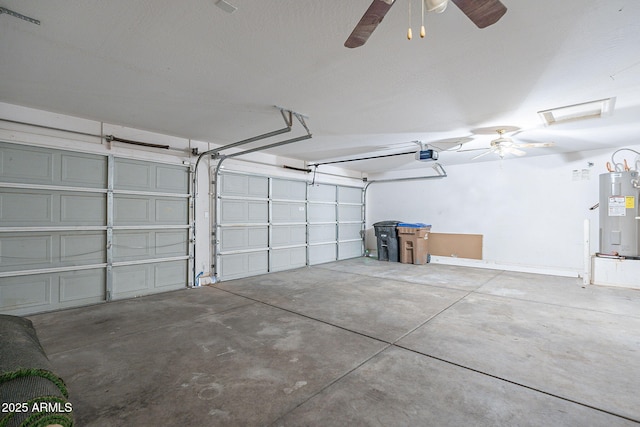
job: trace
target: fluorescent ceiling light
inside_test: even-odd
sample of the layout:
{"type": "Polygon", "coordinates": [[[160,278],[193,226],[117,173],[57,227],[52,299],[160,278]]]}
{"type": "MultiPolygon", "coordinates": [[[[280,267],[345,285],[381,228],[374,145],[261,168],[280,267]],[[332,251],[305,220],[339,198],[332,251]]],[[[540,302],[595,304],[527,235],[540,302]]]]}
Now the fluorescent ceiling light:
{"type": "Polygon", "coordinates": [[[612,114],[615,103],[615,97],[566,106],[540,111],[538,113],[546,125],[550,125],[559,123],[607,116],[612,114]]]}

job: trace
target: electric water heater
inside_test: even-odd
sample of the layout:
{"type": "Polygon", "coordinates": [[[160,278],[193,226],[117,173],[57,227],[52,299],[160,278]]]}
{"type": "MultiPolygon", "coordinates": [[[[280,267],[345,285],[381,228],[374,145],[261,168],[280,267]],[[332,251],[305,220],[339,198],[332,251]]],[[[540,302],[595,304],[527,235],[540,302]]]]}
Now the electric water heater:
{"type": "Polygon", "coordinates": [[[599,176],[600,192],[599,202],[600,236],[600,253],[604,255],[616,255],[630,257],[640,257],[640,215],[639,206],[640,184],[638,171],[607,172],[599,176]]]}

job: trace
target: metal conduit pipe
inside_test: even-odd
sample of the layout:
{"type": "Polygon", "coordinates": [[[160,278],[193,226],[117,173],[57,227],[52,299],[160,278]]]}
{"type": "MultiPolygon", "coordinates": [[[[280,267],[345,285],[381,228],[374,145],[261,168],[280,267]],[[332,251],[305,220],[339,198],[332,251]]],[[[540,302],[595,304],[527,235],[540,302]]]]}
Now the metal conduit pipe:
{"type": "MultiPolygon", "coordinates": [[[[366,205],[366,201],[367,191],[370,185],[375,183],[390,182],[394,182],[409,181],[418,180],[439,179],[447,177],[447,174],[441,164],[437,163],[432,167],[439,175],[434,175],[417,177],[395,178],[376,180],[367,181],[363,189],[363,229],[366,229],[366,220],[367,222],[366,213],[367,212],[366,205]]],[[[363,232],[363,244],[365,244],[365,236],[363,232]]]]}

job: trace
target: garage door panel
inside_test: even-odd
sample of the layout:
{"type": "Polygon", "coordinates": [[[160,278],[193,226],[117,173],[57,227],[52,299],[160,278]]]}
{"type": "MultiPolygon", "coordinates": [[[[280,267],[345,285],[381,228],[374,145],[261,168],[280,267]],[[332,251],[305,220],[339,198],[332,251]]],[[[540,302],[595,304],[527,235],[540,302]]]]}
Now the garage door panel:
{"type": "Polygon", "coordinates": [[[230,174],[226,173],[221,175],[221,196],[228,196],[250,197],[259,198],[268,198],[268,178],[264,177],[236,174],[230,174]]]}
{"type": "Polygon", "coordinates": [[[228,200],[221,200],[221,224],[240,223],[268,223],[268,205],[267,201],[228,200]]]}
{"type": "Polygon", "coordinates": [[[0,176],[3,181],[12,182],[22,182],[46,184],[53,184],[54,180],[53,171],[54,153],[49,150],[32,147],[24,147],[12,144],[0,143],[0,176]]]}
{"type": "Polygon", "coordinates": [[[70,152],[52,149],[0,142],[0,181],[25,184],[67,186],[91,188],[102,188],[106,186],[107,174],[106,176],[107,162],[106,156],[70,152]]]}
{"type": "Polygon", "coordinates": [[[274,247],[281,246],[304,245],[306,244],[306,225],[274,225],[272,228],[272,233],[271,246],[274,247]]]}
{"type": "Polygon", "coordinates": [[[257,223],[261,223],[268,222],[268,203],[260,201],[249,201],[247,205],[248,207],[248,222],[257,223]]]}
{"type": "Polygon", "coordinates": [[[187,231],[163,230],[133,231],[127,230],[115,230],[113,237],[113,257],[115,262],[139,260],[161,257],[184,256],[188,254],[188,240],[187,231]]]}
{"type": "Polygon", "coordinates": [[[61,154],[61,183],[64,185],[83,187],[101,188],[106,186],[107,178],[107,159],[103,156],[101,157],[77,154],[61,154]]]}
{"type": "Polygon", "coordinates": [[[119,225],[182,225],[188,223],[188,206],[185,199],[166,198],[149,196],[123,195],[119,194],[114,197],[114,224],[119,225]]]}
{"type": "Polygon", "coordinates": [[[291,248],[275,249],[271,251],[271,266],[270,271],[280,271],[289,269],[302,267],[306,265],[306,247],[299,247],[297,248],[291,248]]]}
{"type": "Polygon", "coordinates": [[[362,227],[360,223],[354,223],[350,224],[338,224],[338,240],[346,240],[361,239],[360,233],[362,227]]]}
{"type": "Polygon", "coordinates": [[[305,203],[285,202],[276,201],[272,203],[272,222],[278,223],[306,222],[306,208],[305,203]]]}
{"type": "Polygon", "coordinates": [[[150,265],[146,264],[140,264],[136,265],[122,266],[113,267],[113,298],[116,299],[145,294],[152,284],[152,271],[150,265]]]}
{"type": "Polygon", "coordinates": [[[12,271],[21,268],[40,266],[51,266],[52,262],[52,236],[43,234],[35,235],[30,235],[16,234],[12,235],[0,234],[0,271],[12,271]]]}
{"type": "Polygon", "coordinates": [[[267,273],[268,271],[268,250],[258,252],[221,255],[221,265],[220,272],[221,279],[226,280],[260,274],[267,273]]]}
{"type": "Polygon", "coordinates": [[[146,191],[152,190],[152,165],[149,163],[119,158],[115,159],[114,173],[114,188],[119,189],[146,191]]]}
{"type": "Polygon", "coordinates": [[[347,259],[358,257],[362,256],[362,241],[353,241],[351,242],[342,242],[338,243],[338,259],[342,260],[347,259]]]}
{"type": "Polygon", "coordinates": [[[88,264],[99,264],[105,262],[104,250],[106,246],[106,237],[104,232],[29,232],[25,233],[0,233],[0,272],[17,271],[24,269],[37,269],[61,267],[88,264]]]}
{"type": "Polygon", "coordinates": [[[309,246],[309,264],[312,265],[324,263],[334,261],[337,259],[336,253],[337,247],[335,243],[331,244],[313,245],[309,246]]]}
{"type": "Polygon", "coordinates": [[[106,262],[105,256],[106,240],[106,236],[104,232],[76,232],[72,233],[64,233],[60,235],[60,260],[62,264],[83,264],[102,263],[106,262]]]}
{"type": "Polygon", "coordinates": [[[128,260],[148,258],[152,256],[151,247],[151,242],[152,232],[144,231],[122,231],[118,230],[113,232],[113,260],[117,262],[128,260]]]}
{"type": "Polygon", "coordinates": [[[362,221],[362,209],[361,205],[338,205],[338,221],[362,221]]]}
{"type": "Polygon", "coordinates": [[[184,288],[187,275],[187,263],[184,261],[174,261],[172,262],[167,262],[158,264],[154,264],[154,276],[155,280],[154,285],[155,288],[176,289],[184,288]]]}
{"type": "Polygon", "coordinates": [[[177,256],[183,256],[188,254],[189,250],[188,246],[189,240],[189,232],[186,230],[180,230],[178,231],[155,231],[155,241],[156,255],[164,257],[177,256]]]}
{"type": "Polygon", "coordinates": [[[186,224],[188,221],[188,207],[184,200],[176,199],[155,199],[155,222],[162,224],[186,224]]]}
{"type": "Polygon", "coordinates": [[[352,187],[338,186],[338,203],[351,203],[362,204],[362,189],[360,188],[352,187]]]}
{"type": "Polygon", "coordinates": [[[3,190],[4,192],[0,194],[0,220],[4,226],[23,226],[50,225],[54,222],[53,213],[53,195],[51,194],[34,192],[34,191],[17,192],[13,190],[3,190]]]}
{"type": "Polygon", "coordinates": [[[336,240],[336,228],[335,224],[313,224],[309,226],[309,243],[313,243],[330,242],[336,240]]]}
{"type": "Polygon", "coordinates": [[[87,303],[103,301],[105,297],[105,277],[104,270],[90,270],[74,272],[69,272],[61,275],[59,282],[59,299],[61,303],[87,303]]]}
{"type": "Polygon", "coordinates": [[[307,185],[306,182],[280,179],[272,179],[272,183],[271,198],[278,200],[294,200],[305,201],[306,195],[306,189],[307,185]]]}
{"type": "Polygon", "coordinates": [[[336,186],[330,185],[318,184],[320,185],[314,185],[309,187],[308,192],[309,190],[309,201],[316,202],[336,202],[336,186]]]}
{"type": "Polygon", "coordinates": [[[266,249],[268,242],[268,226],[260,226],[258,227],[223,227],[221,230],[221,250],[225,252],[249,249],[266,249]]]}
{"type": "Polygon", "coordinates": [[[85,194],[81,195],[75,194],[60,194],[60,221],[62,224],[85,225],[104,225],[106,214],[106,199],[104,195],[100,194],[85,194]]]}
{"type": "Polygon", "coordinates": [[[182,166],[173,165],[134,160],[130,159],[116,158],[114,170],[114,188],[118,190],[139,191],[165,193],[186,194],[188,191],[188,184],[189,176],[188,169],[182,166]]]}
{"type": "Polygon", "coordinates": [[[179,289],[184,288],[187,280],[187,274],[188,264],[186,260],[176,260],[155,263],[118,266],[113,267],[113,299],[119,299],[161,292],[173,289],[179,289]]]}
{"type": "Polygon", "coordinates": [[[336,209],[335,205],[331,204],[321,204],[309,203],[309,222],[336,222],[336,209]]]}
{"type": "Polygon", "coordinates": [[[187,169],[183,167],[167,165],[157,165],[155,173],[155,190],[161,192],[182,194],[186,194],[188,188],[189,174],[187,169]]]}
{"type": "Polygon", "coordinates": [[[23,313],[37,311],[37,309],[45,309],[51,305],[51,292],[53,279],[53,275],[43,275],[23,276],[4,278],[0,282],[0,308],[3,313],[13,314],[15,312],[23,313]]]}
{"type": "Polygon", "coordinates": [[[114,197],[114,223],[120,225],[141,225],[151,223],[151,200],[150,200],[143,196],[128,196],[118,195],[114,197]]]}
{"type": "Polygon", "coordinates": [[[104,225],[106,205],[103,195],[88,195],[76,196],[69,194],[51,193],[47,194],[26,190],[21,193],[17,193],[11,190],[5,190],[0,196],[0,218],[3,226],[40,226],[45,227],[67,225],[104,225]]]}

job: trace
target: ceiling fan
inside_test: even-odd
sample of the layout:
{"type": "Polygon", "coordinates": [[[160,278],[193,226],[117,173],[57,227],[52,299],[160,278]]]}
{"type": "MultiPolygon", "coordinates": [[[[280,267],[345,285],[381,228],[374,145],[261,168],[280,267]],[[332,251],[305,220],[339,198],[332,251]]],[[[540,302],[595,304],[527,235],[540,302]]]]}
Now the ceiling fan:
{"type": "MultiPolygon", "coordinates": [[[[364,45],[373,32],[383,19],[396,0],[373,0],[373,1],[346,41],[344,45],[349,48],[355,48],[364,45]]],[[[506,13],[507,9],[499,0],[450,0],[479,28],[484,28],[494,24],[506,13]]],[[[442,12],[446,7],[448,0],[423,0],[428,11],[442,12]]]]}
{"type": "Polygon", "coordinates": [[[498,134],[498,138],[491,141],[489,148],[462,150],[458,150],[458,152],[481,150],[485,150],[484,152],[472,158],[472,160],[479,158],[492,153],[497,154],[500,158],[504,158],[508,153],[517,156],[522,156],[526,155],[526,151],[520,150],[523,148],[541,148],[554,146],[554,142],[536,143],[515,143],[511,138],[504,136],[506,130],[501,128],[495,130],[498,134]]]}

